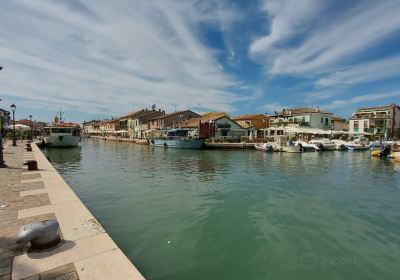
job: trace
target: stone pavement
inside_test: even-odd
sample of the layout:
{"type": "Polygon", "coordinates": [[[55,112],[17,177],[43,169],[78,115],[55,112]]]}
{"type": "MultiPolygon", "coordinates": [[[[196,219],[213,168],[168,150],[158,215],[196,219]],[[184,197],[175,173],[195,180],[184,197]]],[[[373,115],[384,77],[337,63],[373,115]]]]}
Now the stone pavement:
{"type": "Polygon", "coordinates": [[[25,143],[17,142],[18,146],[14,148],[9,140],[5,145],[4,156],[8,168],[0,169],[0,280],[13,279],[28,279],[32,280],[47,279],[69,280],[78,279],[144,279],[100,225],[35,145],[32,152],[25,151],[25,143]],[[41,251],[32,251],[28,245],[19,245],[15,242],[17,230],[24,224],[48,219],[56,219],[60,225],[61,242],[53,248],[41,251]],[[38,163],[39,171],[28,171],[23,162],[34,158],[38,163]]]}

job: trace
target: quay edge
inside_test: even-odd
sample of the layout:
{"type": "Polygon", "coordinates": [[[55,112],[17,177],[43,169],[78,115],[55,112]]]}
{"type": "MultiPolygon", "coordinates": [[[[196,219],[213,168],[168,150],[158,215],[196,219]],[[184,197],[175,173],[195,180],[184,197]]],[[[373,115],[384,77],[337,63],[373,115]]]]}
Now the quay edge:
{"type": "Polygon", "coordinates": [[[33,143],[32,155],[38,163],[39,171],[22,172],[26,174],[39,173],[45,186],[42,192],[48,194],[50,201],[50,205],[18,210],[18,219],[50,213],[54,213],[59,224],[64,242],[52,249],[41,252],[32,252],[14,257],[12,268],[12,279],[22,279],[40,274],[44,272],[68,265],[73,264],[80,279],[145,279],[141,274],[105,231],[93,216],[47,159],[37,145],[33,143]]]}

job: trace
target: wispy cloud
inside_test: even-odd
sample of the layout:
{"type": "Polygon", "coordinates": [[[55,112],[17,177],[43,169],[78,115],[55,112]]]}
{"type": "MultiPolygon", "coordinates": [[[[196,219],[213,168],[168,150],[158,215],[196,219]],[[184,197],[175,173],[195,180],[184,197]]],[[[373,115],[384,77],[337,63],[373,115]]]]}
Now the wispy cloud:
{"type": "Polygon", "coordinates": [[[322,87],[330,87],[340,85],[347,85],[375,81],[393,77],[400,75],[400,56],[392,57],[371,62],[361,63],[336,72],[326,77],[319,79],[316,83],[317,86],[322,87]]]}
{"type": "Polygon", "coordinates": [[[372,94],[355,96],[355,97],[348,99],[341,99],[335,100],[331,102],[328,104],[323,105],[323,109],[324,108],[332,110],[337,109],[351,108],[355,106],[357,104],[387,99],[398,97],[400,97],[400,90],[395,90],[397,91],[385,92],[380,92],[372,94]]]}
{"type": "MultiPolygon", "coordinates": [[[[324,75],[346,67],[355,63],[360,56],[364,52],[380,44],[400,30],[400,2],[396,0],[374,1],[362,1],[349,9],[347,4],[340,12],[335,12],[331,2],[323,1],[300,0],[300,1],[285,0],[281,1],[265,1],[265,10],[271,19],[270,30],[266,36],[256,39],[250,46],[250,53],[259,61],[263,61],[267,73],[281,75],[296,75],[307,76],[324,75]]],[[[335,76],[329,76],[318,81],[318,86],[332,84],[337,80],[345,83],[366,81],[371,80],[371,73],[376,70],[371,69],[369,74],[366,69],[362,74],[360,69],[356,69],[354,74],[351,69],[335,76]]],[[[386,78],[385,74],[392,75],[393,71],[385,71],[378,78],[386,78]]],[[[371,66],[384,67],[381,62],[371,63],[371,66]]]]}
{"type": "MultiPolygon", "coordinates": [[[[87,0],[75,1],[33,1],[8,1],[3,3],[0,12],[0,58],[5,69],[1,75],[2,89],[11,96],[40,101],[45,108],[54,104],[72,107],[84,112],[90,107],[93,112],[123,112],[132,108],[132,103],[138,106],[146,106],[156,103],[169,109],[173,109],[177,103],[182,108],[203,104],[205,110],[233,110],[233,103],[241,98],[226,89],[237,84],[236,80],[225,73],[216,58],[214,50],[208,48],[201,40],[200,24],[214,24],[218,20],[227,25],[232,21],[232,14],[228,12],[225,19],[221,5],[218,15],[208,14],[206,9],[199,9],[195,1],[180,2],[176,1],[108,1],[104,0],[92,1],[87,0]]],[[[211,5],[214,1],[202,1],[211,5]]]]}

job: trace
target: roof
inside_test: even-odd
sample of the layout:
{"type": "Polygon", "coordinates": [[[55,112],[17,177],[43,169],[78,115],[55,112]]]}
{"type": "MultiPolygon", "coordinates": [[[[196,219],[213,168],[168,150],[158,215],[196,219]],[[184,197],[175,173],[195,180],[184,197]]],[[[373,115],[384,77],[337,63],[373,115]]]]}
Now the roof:
{"type": "Polygon", "coordinates": [[[191,112],[197,115],[196,113],[190,110],[182,110],[184,111],[179,111],[171,113],[156,117],[149,119],[152,120],[162,119],[176,115],[183,114],[181,113],[191,112]]]}
{"type": "Polygon", "coordinates": [[[328,114],[332,114],[332,113],[320,110],[319,108],[314,108],[310,107],[312,108],[300,108],[284,109],[280,112],[276,113],[275,116],[278,115],[293,115],[298,114],[315,113],[328,114]]]}
{"type": "Polygon", "coordinates": [[[359,110],[369,110],[384,109],[396,107],[400,108],[400,106],[399,106],[395,104],[388,104],[390,105],[382,106],[369,107],[361,108],[356,109],[359,110]]]}
{"type": "Polygon", "coordinates": [[[333,116],[332,115],[331,120],[340,121],[346,121],[346,119],[338,116],[333,116]]]}
{"type": "MultiPolygon", "coordinates": [[[[239,126],[243,128],[246,128],[234,120],[227,114],[223,112],[210,112],[212,113],[207,113],[198,118],[193,118],[189,120],[185,121],[182,122],[182,126],[185,127],[196,127],[198,126],[200,122],[207,122],[211,121],[213,122],[224,117],[230,120],[235,123],[239,126]]],[[[253,126],[248,126],[251,127],[253,126]]]]}
{"type": "Polygon", "coordinates": [[[142,109],[137,111],[131,112],[130,112],[118,118],[121,119],[133,117],[137,115],[139,115],[145,111],[145,109],[142,109]]]}
{"type": "Polygon", "coordinates": [[[255,118],[260,116],[264,118],[267,118],[267,116],[263,114],[243,114],[245,115],[241,115],[232,117],[233,120],[246,120],[255,118]]]}
{"type": "Polygon", "coordinates": [[[207,119],[208,117],[209,121],[211,119],[216,119],[221,117],[224,116],[230,117],[229,114],[228,114],[224,112],[209,112],[204,114],[200,117],[203,119],[207,119]]]}

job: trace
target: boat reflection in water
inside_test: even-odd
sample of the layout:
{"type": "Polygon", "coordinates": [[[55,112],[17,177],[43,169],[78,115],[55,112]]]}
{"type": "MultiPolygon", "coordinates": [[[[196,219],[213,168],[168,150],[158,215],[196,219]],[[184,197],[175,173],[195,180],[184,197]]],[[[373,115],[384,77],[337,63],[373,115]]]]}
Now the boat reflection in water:
{"type": "Polygon", "coordinates": [[[160,136],[156,137],[149,138],[149,145],[156,146],[168,148],[191,149],[200,149],[205,141],[195,137],[195,131],[190,130],[186,129],[169,129],[171,130],[159,131],[160,136]]]}
{"type": "Polygon", "coordinates": [[[75,146],[77,147],[73,147],[66,149],[55,149],[47,147],[43,148],[43,151],[50,161],[59,165],[78,163],[81,161],[81,147],[79,146],[75,146]]]}

